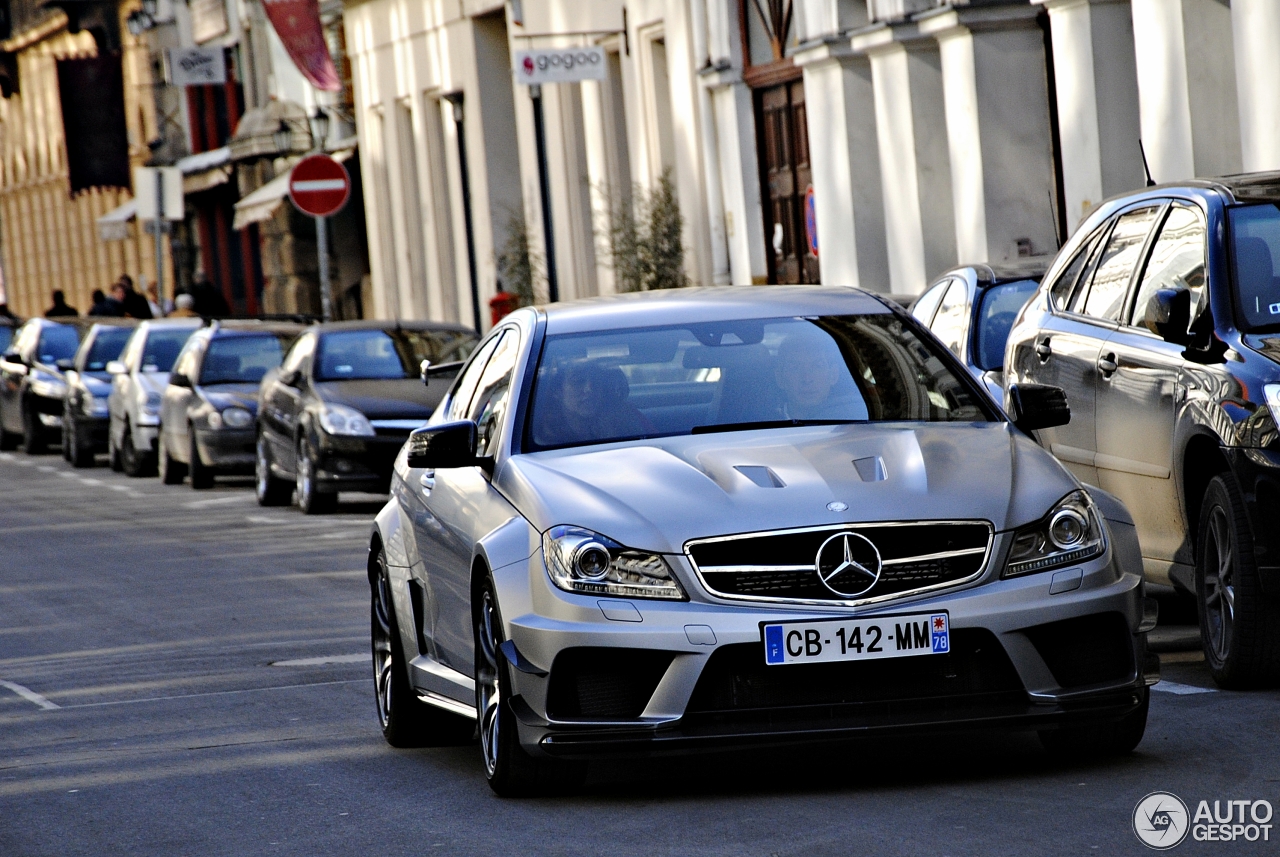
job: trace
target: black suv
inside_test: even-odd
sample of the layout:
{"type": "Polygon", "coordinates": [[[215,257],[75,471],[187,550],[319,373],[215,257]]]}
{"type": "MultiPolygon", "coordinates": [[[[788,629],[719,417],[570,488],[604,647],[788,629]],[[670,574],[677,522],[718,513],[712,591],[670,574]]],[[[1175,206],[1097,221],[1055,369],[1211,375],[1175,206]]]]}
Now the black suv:
{"type": "Polygon", "coordinates": [[[1082,480],[1111,492],[1125,502],[1137,522],[1147,578],[1195,595],[1207,662],[1219,685],[1238,687],[1280,682],[1280,318],[1280,173],[1245,175],[1152,187],[1108,201],[1090,215],[1056,257],[1035,297],[1024,307],[1007,341],[1005,384],[1044,383],[1064,388],[1072,412],[1070,424],[1040,431],[1041,441],[1082,480]]]}

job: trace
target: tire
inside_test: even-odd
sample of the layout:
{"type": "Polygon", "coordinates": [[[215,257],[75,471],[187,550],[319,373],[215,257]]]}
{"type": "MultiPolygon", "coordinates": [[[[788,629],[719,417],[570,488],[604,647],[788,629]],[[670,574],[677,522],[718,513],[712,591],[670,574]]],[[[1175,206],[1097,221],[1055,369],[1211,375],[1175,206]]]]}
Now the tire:
{"type": "Polygon", "coordinates": [[[91,446],[86,446],[81,442],[75,421],[68,416],[64,420],[64,434],[66,438],[67,458],[74,468],[89,468],[95,465],[95,455],[91,446]]]}
{"type": "Polygon", "coordinates": [[[164,439],[163,435],[160,436],[158,456],[158,473],[163,484],[170,485],[178,485],[182,483],[186,472],[186,466],[174,460],[169,453],[168,446],[164,439]]]}
{"type": "Polygon", "coordinates": [[[487,579],[473,607],[473,622],[475,641],[475,680],[481,754],[486,778],[491,789],[501,797],[515,797],[562,793],[580,787],[586,775],[586,763],[532,757],[520,746],[515,715],[510,707],[511,687],[508,665],[500,647],[505,638],[492,583],[487,579]]]}
{"type": "Polygon", "coordinates": [[[375,561],[378,567],[371,585],[371,634],[375,695],[379,720],[384,737],[391,746],[401,748],[450,745],[469,742],[476,731],[474,721],[444,711],[421,701],[409,683],[407,664],[396,619],[385,555],[380,550],[375,561]]]}
{"type": "Polygon", "coordinates": [[[193,426],[188,426],[189,446],[189,456],[187,468],[192,489],[203,490],[214,487],[214,471],[201,460],[193,426]]]}
{"type": "Polygon", "coordinates": [[[1210,480],[1202,504],[1196,543],[1195,568],[1196,599],[1203,647],[1207,664],[1216,683],[1223,688],[1241,689],[1275,685],[1280,677],[1280,609],[1264,596],[1256,565],[1251,529],[1239,487],[1232,475],[1222,473],[1210,480]]]}
{"type": "Polygon", "coordinates": [[[315,477],[316,466],[310,443],[304,439],[299,441],[296,468],[296,492],[298,508],[306,515],[329,513],[336,508],[338,496],[336,492],[328,493],[320,492],[315,477]]]}
{"type": "Polygon", "coordinates": [[[20,441],[20,436],[7,431],[0,424],[0,451],[9,451],[17,448],[20,441]]]}
{"type": "Polygon", "coordinates": [[[256,444],[255,461],[255,494],[259,506],[282,506],[290,503],[293,486],[272,474],[269,445],[264,435],[259,433],[256,444]]]}
{"type": "Polygon", "coordinates": [[[1039,737],[1043,747],[1052,755],[1066,761],[1092,758],[1122,756],[1131,753],[1141,741],[1144,735],[1149,712],[1150,688],[1143,687],[1140,707],[1119,720],[1068,726],[1053,730],[1040,731],[1039,737]]]}
{"type": "Polygon", "coordinates": [[[68,462],[72,462],[72,456],[71,452],[72,444],[72,423],[70,410],[64,407],[63,423],[61,433],[61,453],[64,460],[68,462]]]}
{"type": "Polygon", "coordinates": [[[21,448],[23,452],[29,455],[41,455],[47,451],[47,444],[40,432],[35,414],[27,407],[22,408],[22,417],[23,431],[21,448]]]}
{"type": "Polygon", "coordinates": [[[152,465],[149,455],[136,450],[133,439],[131,427],[126,423],[119,457],[122,469],[125,474],[133,478],[137,478],[149,475],[152,465]]]}

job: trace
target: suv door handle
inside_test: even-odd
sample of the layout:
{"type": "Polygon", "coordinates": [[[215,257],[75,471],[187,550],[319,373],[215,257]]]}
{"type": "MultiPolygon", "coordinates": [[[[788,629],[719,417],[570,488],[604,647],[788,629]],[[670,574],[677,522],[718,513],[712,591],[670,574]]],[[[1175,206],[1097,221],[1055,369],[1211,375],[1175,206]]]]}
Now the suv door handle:
{"type": "Polygon", "coordinates": [[[1113,353],[1108,353],[1100,358],[1097,365],[1104,376],[1108,377],[1116,371],[1118,367],[1113,353]]]}
{"type": "Polygon", "coordinates": [[[425,492],[429,492],[435,488],[435,469],[429,469],[423,471],[419,479],[420,485],[425,492]]]}
{"type": "Polygon", "coordinates": [[[1053,354],[1049,339],[1046,338],[1037,342],[1034,347],[1035,352],[1042,362],[1047,361],[1053,354]]]}

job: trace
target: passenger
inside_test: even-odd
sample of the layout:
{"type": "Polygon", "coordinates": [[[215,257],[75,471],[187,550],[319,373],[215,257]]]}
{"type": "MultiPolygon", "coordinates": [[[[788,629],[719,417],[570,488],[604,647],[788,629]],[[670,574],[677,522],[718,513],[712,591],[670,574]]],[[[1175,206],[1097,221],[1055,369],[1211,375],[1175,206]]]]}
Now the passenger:
{"type": "MultiPolygon", "coordinates": [[[[123,274],[116,285],[122,290],[122,296],[117,298],[123,306],[124,316],[142,320],[154,318],[147,298],[135,290],[133,280],[129,275],[123,274]]],[[[117,294],[115,286],[113,288],[113,296],[117,294]]]]}
{"type": "Polygon", "coordinates": [[[782,408],[782,418],[796,420],[865,420],[868,416],[866,407],[848,375],[849,371],[829,336],[806,333],[791,333],[779,345],[775,382],[785,398],[782,408]]]}
{"type": "Polygon", "coordinates": [[[53,304],[45,313],[45,318],[68,317],[73,317],[78,316],[78,311],[73,307],[67,304],[64,291],[60,289],[52,290],[51,296],[53,304]]]}
{"type": "Polygon", "coordinates": [[[110,297],[104,297],[101,302],[96,302],[90,312],[90,316],[115,317],[123,317],[125,313],[123,301],[125,294],[123,283],[117,282],[110,287],[110,297]]]}
{"type": "Polygon", "coordinates": [[[198,317],[198,313],[194,311],[195,301],[193,296],[184,292],[178,294],[175,299],[175,308],[169,317],[180,318],[185,318],[198,317]]]}
{"type": "Polygon", "coordinates": [[[652,434],[654,430],[649,420],[629,401],[629,383],[621,369],[590,362],[576,362],[565,367],[560,371],[558,405],[540,419],[539,443],[550,445],[617,439],[629,439],[652,434]]]}

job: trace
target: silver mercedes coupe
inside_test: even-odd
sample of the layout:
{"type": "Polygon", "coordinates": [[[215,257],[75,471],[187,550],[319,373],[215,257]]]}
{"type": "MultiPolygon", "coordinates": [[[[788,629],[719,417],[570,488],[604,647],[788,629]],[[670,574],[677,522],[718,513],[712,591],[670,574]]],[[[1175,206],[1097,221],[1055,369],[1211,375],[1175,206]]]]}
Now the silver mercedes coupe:
{"type": "Polygon", "coordinates": [[[1132,518],[1111,495],[1082,485],[1033,440],[1029,430],[1066,423],[1070,416],[1060,389],[1035,385],[1013,387],[1002,410],[940,343],[902,310],[864,291],[838,287],[744,287],[648,292],[519,310],[503,320],[476,349],[428,423],[410,436],[395,464],[391,499],[375,519],[368,564],[377,706],[384,735],[397,748],[479,739],[487,781],[501,795],[572,787],[593,757],[984,727],[1037,730],[1050,751],[1125,753],[1141,741],[1159,661],[1145,649],[1156,606],[1143,592],[1141,556],[1132,518]]]}

